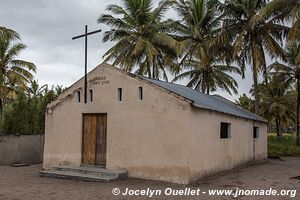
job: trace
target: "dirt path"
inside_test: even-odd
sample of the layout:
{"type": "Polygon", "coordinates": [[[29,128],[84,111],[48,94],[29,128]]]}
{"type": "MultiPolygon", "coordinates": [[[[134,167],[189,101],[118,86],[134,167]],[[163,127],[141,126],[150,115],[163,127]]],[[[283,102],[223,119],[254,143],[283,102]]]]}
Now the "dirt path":
{"type": "Polygon", "coordinates": [[[191,186],[187,186],[153,181],[149,181],[134,179],[130,179],[109,183],[95,183],[79,181],[39,177],[36,173],[41,169],[41,165],[37,165],[33,166],[16,168],[0,166],[0,200],[13,199],[23,199],[27,200],[32,199],[40,200],[61,199],[72,200],[93,199],[97,200],[104,199],[106,200],[115,199],[202,199],[300,199],[300,194],[296,194],[295,198],[288,196],[241,196],[234,198],[231,196],[210,196],[207,194],[202,194],[199,196],[155,196],[151,198],[144,196],[133,197],[131,196],[115,196],[111,193],[113,188],[119,188],[123,193],[126,188],[137,190],[145,189],[149,188],[163,191],[167,188],[178,189],[190,188],[208,192],[209,189],[236,189],[237,187],[243,189],[267,189],[271,188],[279,191],[284,189],[297,190],[297,193],[300,193],[300,180],[292,179],[290,177],[300,176],[300,158],[284,158],[283,162],[274,160],[267,163],[253,166],[234,171],[220,177],[208,180],[201,183],[196,183],[191,186]]]}

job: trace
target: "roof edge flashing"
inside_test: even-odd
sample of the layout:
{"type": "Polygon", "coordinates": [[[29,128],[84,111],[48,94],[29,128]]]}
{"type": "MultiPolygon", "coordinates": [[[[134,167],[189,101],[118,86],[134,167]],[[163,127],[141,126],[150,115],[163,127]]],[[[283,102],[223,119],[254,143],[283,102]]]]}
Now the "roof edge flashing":
{"type": "MultiPolygon", "coordinates": [[[[224,112],[222,112],[218,110],[213,109],[204,107],[204,106],[199,105],[194,102],[192,102],[191,105],[195,107],[195,108],[209,110],[207,111],[211,111],[224,114],[225,115],[229,115],[235,117],[241,118],[243,119],[252,120],[258,122],[267,123],[269,122],[265,119],[257,115],[257,117],[261,118],[259,120],[257,119],[246,117],[239,116],[232,114],[224,112]]],[[[251,113],[250,110],[249,112],[251,113]]]]}

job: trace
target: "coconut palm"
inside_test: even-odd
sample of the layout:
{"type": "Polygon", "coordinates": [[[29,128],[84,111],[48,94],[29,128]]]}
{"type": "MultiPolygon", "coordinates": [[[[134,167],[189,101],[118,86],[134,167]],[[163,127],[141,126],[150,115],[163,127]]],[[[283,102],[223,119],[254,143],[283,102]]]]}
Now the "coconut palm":
{"type": "Polygon", "coordinates": [[[300,43],[297,44],[296,43],[290,44],[287,48],[287,53],[286,57],[287,63],[285,64],[281,64],[283,63],[276,62],[269,66],[270,69],[275,71],[274,73],[283,78],[282,82],[291,83],[295,83],[296,81],[297,99],[296,118],[297,136],[296,143],[299,147],[300,145],[300,128],[299,123],[300,113],[300,43]]]}
{"type": "Polygon", "coordinates": [[[267,5],[266,0],[225,0],[224,11],[225,16],[223,26],[227,33],[229,38],[233,39],[233,58],[244,68],[247,63],[252,65],[254,87],[255,105],[255,113],[259,114],[259,97],[257,85],[258,85],[258,75],[261,71],[263,73],[266,84],[268,83],[267,69],[265,57],[267,53],[271,58],[284,58],[284,51],[280,44],[284,35],[289,31],[288,27],[278,24],[277,13],[270,13],[269,15],[265,15],[262,21],[259,15],[262,9],[267,5]]]}
{"type": "Polygon", "coordinates": [[[264,84],[260,84],[259,90],[261,98],[260,105],[261,109],[260,110],[260,115],[267,119],[270,123],[275,122],[277,136],[282,136],[280,130],[283,124],[287,125],[290,121],[295,119],[295,110],[294,106],[295,104],[292,92],[292,88],[289,82],[283,82],[280,77],[274,76],[268,86],[264,84]]]}
{"type": "Polygon", "coordinates": [[[192,87],[204,93],[208,94],[215,91],[219,88],[231,94],[232,90],[235,94],[239,93],[237,92],[238,84],[228,73],[236,73],[241,74],[241,70],[238,67],[213,63],[213,56],[206,59],[194,59],[183,62],[182,65],[183,69],[187,69],[187,70],[175,77],[173,81],[175,81],[186,78],[190,80],[187,85],[188,87],[192,87]],[[210,60],[206,64],[205,60],[210,60]]]}
{"type": "Polygon", "coordinates": [[[20,37],[18,33],[13,30],[9,29],[5,27],[1,27],[0,25],[0,36],[2,36],[4,34],[9,34],[10,36],[11,37],[15,39],[20,39],[20,37]]]}
{"type": "Polygon", "coordinates": [[[36,99],[42,96],[45,91],[45,90],[48,86],[46,84],[41,86],[39,85],[38,80],[32,80],[30,81],[30,85],[27,89],[28,96],[31,98],[36,99]]]}
{"type": "Polygon", "coordinates": [[[54,88],[55,95],[59,96],[59,95],[63,93],[66,89],[66,88],[62,86],[64,85],[56,85],[54,88]]]}
{"type": "Polygon", "coordinates": [[[17,58],[21,51],[27,47],[25,45],[19,42],[19,35],[15,32],[11,30],[5,28],[1,28],[0,35],[0,113],[2,113],[3,108],[3,104],[7,98],[7,96],[10,92],[15,91],[17,87],[25,89],[27,84],[34,76],[30,73],[36,71],[36,67],[33,63],[26,61],[17,59],[17,58]]]}
{"type": "Polygon", "coordinates": [[[244,93],[244,94],[239,97],[235,102],[235,104],[236,104],[241,107],[245,109],[251,111],[249,112],[254,112],[254,101],[244,93]]]}
{"type": "Polygon", "coordinates": [[[217,50],[209,47],[217,44],[215,37],[221,22],[217,15],[220,14],[220,9],[218,9],[222,4],[217,0],[173,0],[174,7],[178,14],[180,19],[176,21],[170,20],[172,23],[174,36],[177,40],[182,41],[183,46],[182,59],[178,66],[178,70],[180,70],[181,64],[193,58],[193,56],[200,53],[205,48],[210,48],[210,50],[217,50]]]}
{"type": "Polygon", "coordinates": [[[161,1],[156,9],[152,9],[152,0],[122,0],[123,6],[117,5],[109,5],[106,9],[113,14],[104,14],[99,17],[98,23],[104,23],[112,28],[104,33],[103,42],[111,41],[116,42],[114,46],[107,51],[104,55],[106,61],[113,60],[113,65],[120,65],[125,70],[129,72],[133,71],[136,66],[139,69],[135,72],[142,75],[146,75],[151,78],[158,79],[163,75],[163,79],[167,79],[167,77],[164,65],[166,59],[171,56],[176,56],[178,47],[177,41],[167,34],[166,33],[170,31],[170,24],[162,19],[164,14],[170,4],[168,0],[161,1]]]}
{"type": "Polygon", "coordinates": [[[235,93],[237,93],[237,82],[232,77],[227,74],[227,72],[232,72],[241,74],[241,71],[236,67],[224,64],[226,59],[225,48],[225,44],[219,41],[220,25],[220,18],[218,17],[220,14],[221,3],[216,0],[180,0],[178,1],[174,1],[174,7],[180,16],[180,20],[176,21],[172,21],[174,28],[173,32],[177,40],[181,41],[184,50],[182,53],[182,58],[175,68],[173,66],[173,72],[177,75],[173,81],[185,78],[190,80],[186,86],[193,87],[197,90],[204,92],[208,94],[211,92],[215,91],[219,88],[223,89],[231,94],[231,90],[235,93]],[[184,72],[178,75],[181,71],[182,69],[184,72]]]}
{"type": "Polygon", "coordinates": [[[263,9],[260,15],[262,17],[273,13],[278,12],[282,15],[280,15],[281,18],[279,19],[283,20],[287,19],[288,21],[292,22],[291,30],[289,31],[288,38],[288,42],[292,42],[296,40],[300,40],[300,1],[298,0],[273,0],[263,9]]]}

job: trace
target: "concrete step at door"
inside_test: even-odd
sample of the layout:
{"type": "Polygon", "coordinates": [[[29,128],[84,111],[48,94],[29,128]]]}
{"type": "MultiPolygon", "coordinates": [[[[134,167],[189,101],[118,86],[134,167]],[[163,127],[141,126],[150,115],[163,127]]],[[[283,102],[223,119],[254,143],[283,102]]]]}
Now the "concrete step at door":
{"type": "Polygon", "coordinates": [[[124,179],[127,178],[128,174],[126,170],[119,169],[115,170],[110,169],[106,169],[98,167],[88,166],[58,166],[48,170],[44,170],[39,172],[39,175],[45,177],[52,177],[59,178],[72,179],[90,181],[102,181],[107,182],[120,179],[124,179]]]}
{"type": "Polygon", "coordinates": [[[118,177],[116,176],[103,176],[92,174],[85,174],[73,172],[66,171],[48,170],[43,170],[45,171],[40,171],[39,174],[40,176],[45,177],[59,178],[66,179],[79,180],[95,182],[108,182],[113,181],[118,179],[118,177]]]}
{"type": "Polygon", "coordinates": [[[107,169],[98,167],[88,166],[58,166],[53,168],[54,170],[63,171],[69,171],[81,173],[86,174],[96,174],[104,176],[108,176],[117,175],[117,177],[122,178],[126,178],[127,176],[127,171],[122,169],[107,169]]]}

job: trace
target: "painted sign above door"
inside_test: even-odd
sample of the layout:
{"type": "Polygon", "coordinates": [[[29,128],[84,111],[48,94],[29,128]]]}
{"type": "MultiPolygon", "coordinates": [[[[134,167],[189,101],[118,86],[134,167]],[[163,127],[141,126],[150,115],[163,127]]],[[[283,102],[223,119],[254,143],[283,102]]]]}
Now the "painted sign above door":
{"type": "Polygon", "coordinates": [[[100,77],[95,77],[89,80],[89,83],[92,85],[104,85],[109,84],[109,80],[107,80],[105,76],[98,76],[100,77]]]}

